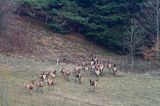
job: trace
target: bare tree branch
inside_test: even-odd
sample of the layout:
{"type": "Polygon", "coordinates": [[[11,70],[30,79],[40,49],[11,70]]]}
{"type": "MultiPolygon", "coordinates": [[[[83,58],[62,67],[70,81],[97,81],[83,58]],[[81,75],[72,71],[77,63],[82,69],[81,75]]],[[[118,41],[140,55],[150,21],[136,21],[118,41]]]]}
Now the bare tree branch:
{"type": "Polygon", "coordinates": [[[134,58],[135,54],[138,54],[136,53],[141,51],[140,50],[144,43],[144,40],[145,36],[142,30],[144,29],[140,28],[140,26],[137,20],[133,19],[131,19],[131,23],[130,27],[127,32],[128,32],[124,40],[124,44],[127,48],[130,54],[131,58],[131,62],[132,62],[131,66],[131,70],[133,70],[134,62],[134,58]]]}
{"type": "Polygon", "coordinates": [[[159,48],[160,42],[160,0],[146,0],[145,5],[144,3],[144,7],[138,16],[137,20],[141,23],[141,27],[145,28],[144,29],[144,31],[147,36],[147,39],[148,37],[153,44],[154,42],[154,46],[156,49],[156,54],[158,58],[159,56],[159,52],[160,46],[159,48]]]}

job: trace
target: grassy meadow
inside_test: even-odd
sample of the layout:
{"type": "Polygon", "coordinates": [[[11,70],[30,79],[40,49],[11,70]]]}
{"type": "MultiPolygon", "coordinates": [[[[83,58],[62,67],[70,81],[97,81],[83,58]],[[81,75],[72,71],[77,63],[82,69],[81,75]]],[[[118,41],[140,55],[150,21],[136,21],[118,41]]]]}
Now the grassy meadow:
{"type": "Polygon", "coordinates": [[[104,74],[99,80],[97,88],[95,92],[91,92],[89,84],[89,78],[96,78],[93,76],[84,76],[82,80],[82,84],[75,83],[72,75],[69,82],[63,80],[60,75],[60,70],[63,66],[68,69],[73,69],[75,66],[72,64],[66,64],[68,65],[61,64],[58,66],[54,66],[56,65],[50,63],[50,62],[38,60],[36,61],[32,59],[19,57],[7,57],[0,54],[0,106],[160,106],[160,76],[154,76],[149,74],[133,75],[129,75],[124,73],[118,72],[118,76],[114,77],[105,69],[104,74]],[[31,79],[35,79],[40,71],[48,69],[51,66],[58,70],[58,75],[56,79],[56,85],[54,91],[48,90],[48,86],[44,86],[43,93],[39,93],[35,88],[33,94],[34,95],[29,95],[29,93],[25,87],[25,84],[31,80],[31,79]]]}

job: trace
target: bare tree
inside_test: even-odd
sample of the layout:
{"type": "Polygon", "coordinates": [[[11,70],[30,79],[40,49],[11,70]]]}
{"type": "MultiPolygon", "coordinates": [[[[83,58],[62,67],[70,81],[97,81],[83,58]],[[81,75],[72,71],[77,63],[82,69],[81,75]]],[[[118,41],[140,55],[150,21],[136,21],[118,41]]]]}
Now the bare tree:
{"type": "Polygon", "coordinates": [[[138,20],[132,19],[131,18],[130,27],[127,32],[127,34],[124,40],[124,44],[127,49],[128,50],[131,57],[131,71],[133,71],[134,63],[134,59],[135,61],[134,57],[135,55],[140,53],[142,49],[144,42],[145,34],[144,36],[143,31],[144,30],[140,29],[139,24],[137,21],[138,20]]]}
{"type": "Polygon", "coordinates": [[[32,40],[32,36],[34,33],[33,34],[31,30],[29,34],[28,31],[26,27],[20,24],[17,24],[13,22],[16,20],[21,19],[21,18],[13,13],[14,12],[16,12],[13,10],[16,10],[18,6],[18,0],[0,0],[0,15],[3,17],[0,17],[0,23],[1,27],[0,28],[3,32],[0,37],[1,37],[0,45],[0,49],[4,51],[23,50],[27,51],[28,52],[32,52],[32,44],[33,44],[32,40]]]}
{"type": "Polygon", "coordinates": [[[141,24],[144,29],[145,33],[149,39],[154,45],[154,46],[156,49],[156,54],[157,58],[158,58],[160,54],[159,55],[160,47],[160,0],[147,0],[144,4],[144,6],[137,19],[138,19],[138,20],[141,24]]]}
{"type": "Polygon", "coordinates": [[[7,0],[0,0],[0,31],[4,30],[5,28],[5,19],[7,14],[8,8],[9,4],[8,6],[7,0]],[[7,4],[7,5],[6,6],[6,4],[7,4]]]}

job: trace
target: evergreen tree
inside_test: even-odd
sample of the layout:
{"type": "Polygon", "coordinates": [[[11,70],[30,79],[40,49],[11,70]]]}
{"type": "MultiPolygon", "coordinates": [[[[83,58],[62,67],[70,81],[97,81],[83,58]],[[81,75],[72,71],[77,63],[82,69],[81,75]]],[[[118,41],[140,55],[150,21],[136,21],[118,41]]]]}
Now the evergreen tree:
{"type": "Polygon", "coordinates": [[[121,45],[121,40],[123,39],[124,35],[125,32],[129,24],[128,24],[131,17],[140,10],[140,3],[144,0],[47,0],[42,2],[42,0],[33,0],[32,2],[28,0],[31,5],[47,13],[48,16],[52,17],[47,20],[47,25],[54,31],[62,33],[67,33],[73,31],[82,33],[87,39],[106,47],[117,51],[123,49],[121,45]]]}

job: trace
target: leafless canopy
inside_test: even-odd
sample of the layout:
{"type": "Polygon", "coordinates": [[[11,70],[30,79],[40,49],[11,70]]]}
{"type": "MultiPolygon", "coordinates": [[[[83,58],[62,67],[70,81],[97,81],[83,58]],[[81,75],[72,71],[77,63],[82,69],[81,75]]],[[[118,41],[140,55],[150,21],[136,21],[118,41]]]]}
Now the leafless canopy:
{"type": "Polygon", "coordinates": [[[140,23],[141,27],[144,28],[144,31],[147,36],[149,39],[154,45],[155,48],[156,46],[156,49],[157,53],[155,54],[159,55],[158,50],[159,52],[160,47],[159,49],[160,42],[159,44],[160,38],[159,39],[160,35],[160,0],[147,0],[145,3],[143,8],[142,9],[142,10],[138,16],[137,19],[140,23]]]}
{"type": "Polygon", "coordinates": [[[145,34],[143,32],[143,28],[140,28],[140,23],[135,19],[131,19],[130,27],[127,31],[127,34],[124,40],[124,44],[127,48],[130,53],[133,53],[133,55],[136,54],[140,54],[141,51],[145,42],[145,34]]]}

